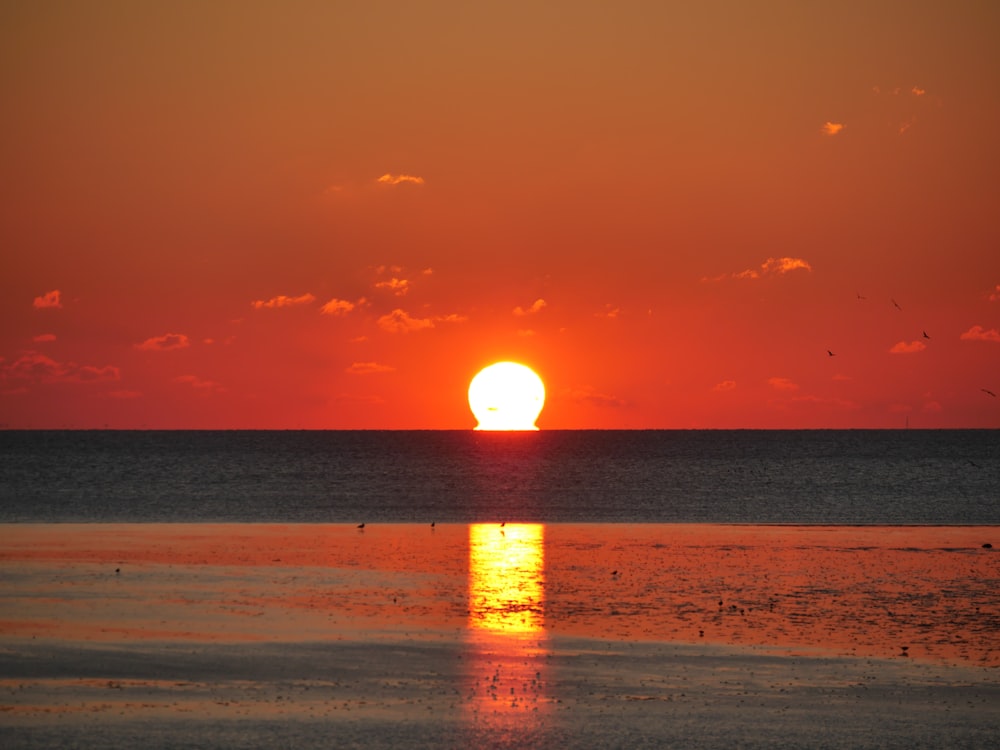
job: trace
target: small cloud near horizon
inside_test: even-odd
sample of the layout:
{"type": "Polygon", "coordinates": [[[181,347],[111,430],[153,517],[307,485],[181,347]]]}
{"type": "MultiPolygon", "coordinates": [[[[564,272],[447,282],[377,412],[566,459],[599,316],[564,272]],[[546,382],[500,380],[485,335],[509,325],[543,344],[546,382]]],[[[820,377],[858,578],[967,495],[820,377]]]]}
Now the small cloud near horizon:
{"type": "Polygon", "coordinates": [[[425,181],[422,177],[406,174],[394,175],[390,173],[385,173],[375,181],[380,184],[392,186],[398,185],[406,183],[417,185],[424,185],[425,181]]]}
{"type": "Polygon", "coordinates": [[[58,290],[53,290],[41,296],[33,298],[33,306],[37,309],[62,309],[61,298],[61,292],[58,290]]]}
{"type": "Polygon", "coordinates": [[[828,121],[822,126],[821,131],[828,136],[832,136],[836,135],[842,131],[845,126],[841,123],[837,123],[828,121]]]}
{"type": "Polygon", "coordinates": [[[537,298],[530,306],[526,308],[518,306],[513,309],[513,314],[517,316],[524,316],[536,314],[546,307],[547,305],[546,301],[541,298],[537,298]]]}
{"type": "Polygon", "coordinates": [[[407,333],[435,327],[434,326],[434,321],[428,318],[414,318],[403,310],[397,308],[391,312],[378,318],[377,325],[384,330],[391,333],[407,333]]]}
{"type": "Polygon", "coordinates": [[[211,390],[221,391],[225,390],[220,384],[214,381],[202,378],[195,375],[189,374],[175,377],[174,382],[191,386],[193,388],[206,391],[211,390]]]}
{"type": "Polygon", "coordinates": [[[38,343],[44,343],[56,341],[57,339],[56,334],[46,333],[44,334],[40,334],[33,337],[33,342],[38,343]]]}
{"type": "Polygon", "coordinates": [[[393,372],[396,368],[386,365],[382,365],[375,362],[354,362],[349,367],[345,368],[345,372],[356,375],[365,375],[379,373],[393,372]]]}
{"type": "Polygon", "coordinates": [[[989,301],[993,302],[1000,301],[1000,284],[997,284],[994,291],[991,292],[989,296],[989,301]]]}
{"type": "Polygon", "coordinates": [[[250,303],[254,309],[270,309],[310,304],[316,300],[315,296],[310,293],[306,293],[297,297],[291,297],[284,295],[280,295],[273,297],[268,300],[256,300],[250,303]]]}
{"type": "Polygon", "coordinates": [[[377,282],[373,285],[378,289],[385,289],[390,290],[395,296],[405,296],[410,287],[410,282],[406,279],[402,279],[395,277],[389,279],[377,282]]]}
{"type": "Polygon", "coordinates": [[[908,354],[921,352],[926,349],[926,345],[922,342],[918,340],[907,343],[906,341],[901,341],[892,346],[889,350],[890,353],[895,354],[908,354]]]}
{"type": "Polygon", "coordinates": [[[627,401],[619,397],[612,395],[600,392],[590,386],[584,386],[576,388],[562,391],[560,395],[569,400],[579,403],[583,403],[604,408],[623,408],[629,405],[627,401]]]}
{"type": "Polygon", "coordinates": [[[799,389],[799,385],[787,378],[781,377],[770,377],[767,382],[770,386],[776,390],[787,391],[794,391],[799,389]]]}
{"type": "Polygon", "coordinates": [[[188,336],[184,334],[167,333],[161,336],[152,337],[139,344],[134,345],[136,349],[147,351],[167,351],[190,347],[190,340],[188,336]]]}
{"type": "Polygon", "coordinates": [[[112,365],[98,366],[78,364],[74,362],[59,362],[39,352],[26,350],[19,358],[9,363],[0,360],[0,378],[40,383],[87,383],[120,380],[120,369],[112,365]]]}
{"type": "Polygon", "coordinates": [[[964,332],[960,335],[960,340],[983,341],[1000,343],[1000,332],[996,329],[986,329],[980,325],[974,325],[968,330],[964,332]]]}
{"type": "Polygon", "coordinates": [[[725,392],[733,390],[736,388],[736,381],[732,380],[724,380],[714,386],[712,390],[719,392],[725,392]]]}
{"type": "Polygon", "coordinates": [[[338,316],[345,315],[355,309],[355,303],[337,298],[333,298],[320,308],[320,313],[329,315],[338,316]]]}
{"type": "Polygon", "coordinates": [[[810,263],[802,258],[784,256],[779,258],[770,257],[762,263],[759,270],[750,268],[739,272],[726,273],[713,277],[702,277],[701,282],[718,282],[729,278],[740,279],[758,279],[766,276],[777,275],[781,276],[796,270],[813,271],[810,263]]]}

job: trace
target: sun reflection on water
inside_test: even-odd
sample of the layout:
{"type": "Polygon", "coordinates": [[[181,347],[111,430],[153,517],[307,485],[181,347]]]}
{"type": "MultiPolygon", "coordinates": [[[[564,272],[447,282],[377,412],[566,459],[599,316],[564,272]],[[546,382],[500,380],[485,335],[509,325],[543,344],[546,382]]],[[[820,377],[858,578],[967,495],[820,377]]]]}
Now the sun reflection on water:
{"type": "Polygon", "coordinates": [[[496,524],[472,524],[469,530],[469,595],[471,628],[510,633],[532,633],[543,629],[544,539],[544,527],[540,524],[510,524],[502,527],[496,524]]]}
{"type": "Polygon", "coordinates": [[[549,653],[544,627],[544,527],[540,524],[474,524],[469,527],[469,620],[466,661],[468,667],[466,705],[470,721],[476,726],[488,726],[490,731],[503,732],[531,730],[551,703],[546,680],[546,661],[549,653]]]}

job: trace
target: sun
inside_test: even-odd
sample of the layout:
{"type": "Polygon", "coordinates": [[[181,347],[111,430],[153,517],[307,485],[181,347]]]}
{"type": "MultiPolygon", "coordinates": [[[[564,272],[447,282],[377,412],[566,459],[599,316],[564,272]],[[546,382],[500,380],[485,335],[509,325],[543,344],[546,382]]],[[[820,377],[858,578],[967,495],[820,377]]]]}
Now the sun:
{"type": "Polygon", "coordinates": [[[545,387],[539,376],[527,366],[513,362],[499,362],[486,367],[475,376],[469,386],[468,397],[471,410],[479,423],[475,430],[537,430],[535,422],[542,409],[545,399],[545,387]]]}

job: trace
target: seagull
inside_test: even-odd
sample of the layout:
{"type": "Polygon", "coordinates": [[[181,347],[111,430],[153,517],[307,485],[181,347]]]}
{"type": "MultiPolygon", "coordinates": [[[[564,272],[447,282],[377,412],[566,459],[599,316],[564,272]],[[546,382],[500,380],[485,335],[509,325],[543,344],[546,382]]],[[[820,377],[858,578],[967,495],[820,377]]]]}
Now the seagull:
{"type": "Polygon", "coordinates": [[[358,524],[356,528],[360,530],[363,530],[365,527],[365,523],[363,522],[359,524],[358,524]]]}
{"type": "Polygon", "coordinates": [[[928,339],[932,338],[927,334],[927,332],[926,331],[923,331],[923,338],[928,339]]]}
{"type": "Polygon", "coordinates": [[[997,394],[990,390],[985,388],[981,388],[981,391],[990,396],[996,398],[997,394]]]}
{"type": "Polygon", "coordinates": [[[430,525],[432,529],[435,528],[436,522],[432,521],[430,525]]]}
{"type": "Polygon", "coordinates": [[[891,302],[896,309],[901,311],[902,309],[901,307],[895,299],[891,299],[891,302]]]}
{"type": "Polygon", "coordinates": [[[828,349],[827,352],[829,357],[837,356],[832,351],[828,349]]]}

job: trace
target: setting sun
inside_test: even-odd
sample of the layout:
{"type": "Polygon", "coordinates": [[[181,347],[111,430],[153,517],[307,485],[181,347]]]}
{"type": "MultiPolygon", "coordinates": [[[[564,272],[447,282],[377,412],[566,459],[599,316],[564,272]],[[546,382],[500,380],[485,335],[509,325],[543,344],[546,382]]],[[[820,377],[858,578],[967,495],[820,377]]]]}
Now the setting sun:
{"type": "Polygon", "coordinates": [[[470,408],[478,421],[477,430],[537,430],[535,422],[542,409],[545,399],[545,390],[543,382],[535,372],[524,365],[512,362],[499,362],[483,369],[471,381],[468,393],[470,408]]]}

